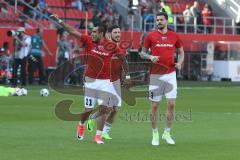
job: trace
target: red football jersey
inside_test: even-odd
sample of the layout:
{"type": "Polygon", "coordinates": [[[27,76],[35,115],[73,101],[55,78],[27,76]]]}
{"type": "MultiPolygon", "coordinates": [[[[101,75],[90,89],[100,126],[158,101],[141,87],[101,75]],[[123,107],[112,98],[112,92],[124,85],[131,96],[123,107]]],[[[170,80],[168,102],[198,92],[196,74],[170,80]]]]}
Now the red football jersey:
{"type": "Polygon", "coordinates": [[[99,43],[95,43],[90,36],[84,35],[81,36],[81,41],[86,44],[86,49],[87,55],[86,61],[87,67],[85,71],[85,76],[96,79],[110,79],[110,70],[111,58],[114,54],[119,55],[117,54],[122,54],[121,50],[117,47],[117,45],[110,41],[106,39],[103,41],[99,43]]]}
{"type": "Polygon", "coordinates": [[[179,37],[177,33],[171,31],[167,31],[167,33],[165,34],[163,34],[156,30],[157,31],[149,32],[145,39],[144,46],[147,49],[151,48],[151,52],[153,56],[160,56],[159,61],[156,63],[152,63],[150,71],[151,74],[166,74],[175,71],[174,55],[175,47],[177,48],[181,48],[182,46],[182,42],[179,37]]]}
{"type": "MultiPolygon", "coordinates": [[[[120,61],[118,57],[119,56],[114,55],[113,57],[112,55],[111,64],[111,81],[116,81],[116,80],[120,79],[122,68],[121,62],[120,61]]],[[[126,56],[124,55],[126,55],[126,51],[125,50],[121,50],[122,55],[126,56]]]]}

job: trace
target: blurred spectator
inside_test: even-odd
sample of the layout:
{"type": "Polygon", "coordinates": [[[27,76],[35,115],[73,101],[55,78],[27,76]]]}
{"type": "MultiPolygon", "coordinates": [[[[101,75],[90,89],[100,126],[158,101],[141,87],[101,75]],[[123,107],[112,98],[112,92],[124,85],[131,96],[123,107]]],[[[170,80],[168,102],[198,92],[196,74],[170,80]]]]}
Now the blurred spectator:
{"type": "Polygon", "coordinates": [[[6,4],[0,1],[0,12],[7,12],[7,8],[6,4]]]}
{"type": "Polygon", "coordinates": [[[102,16],[102,13],[100,11],[96,11],[92,19],[93,24],[95,25],[99,25],[101,22],[101,20],[100,20],[102,16]]]}
{"type": "Polygon", "coordinates": [[[47,4],[46,3],[45,8],[39,8],[39,11],[43,14],[38,14],[36,17],[36,19],[48,19],[45,17],[49,17],[52,13],[51,13],[49,8],[47,4]]]}
{"type": "Polygon", "coordinates": [[[4,41],[3,46],[4,47],[0,48],[0,57],[3,56],[9,56],[10,54],[9,46],[9,42],[5,42],[4,41]]]}
{"type": "Polygon", "coordinates": [[[117,25],[121,27],[122,29],[124,25],[122,16],[118,13],[116,12],[114,12],[113,15],[113,20],[112,24],[115,25],[117,25]]]}
{"type": "Polygon", "coordinates": [[[7,0],[9,1],[5,0],[6,1],[11,5],[15,5],[15,0],[7,0]]]}
{"type": "MultiPolygon", "coordinates": [[[[25,5],[24,4],[23,13],[25,14],[29,16],[30,16],[31,12],[30,14],[31,8],[25,5]]],[[[27,0],[23,1],[25,2],[29,5],[31,6],[33,2],[33,0],[27,0]]]]}
{"type": "Polygon", "coordinates": [[[56,52],[57,64],[59,65],[63,64],[65,61],[69,60],[70,56],[70,42],[68,40],[68,36],[69,36],[67,32],[64,32],[60,34],[60,37],[57,43],[57,54],[56,52]]]}
{"type": "Polygon", "coordinates": [[[79,29],[86,29],[86,20],[85,19],[82,19],[80,20],[79,29]]]}
{"type": "Polygon", "coordinates": [[[184,11],[183,10],[184,22],[188,24],[191,23],[191,17],[192,15],[190,10],[190,6],[188,5],[186,5],[186,7],[184,11]]]}
{"type": "Polygon", "coordinates": [[[97,8],[100,12],[104,12],[105,11],[105,7],[106,5],[105,0],[98,0],[97,7],[97,8]]]}
{"type": "Polygon", "coordinates": [[[1,71],[0,76],[0,82],[7,83],[8,83],[8,79],[12,78],[11,77],[10,68],[10,63],[12,58],[10,56],[9,43],[4,41],[2,49],[1,47],[0,50],[0,73],[1,71]]]}
{"type": "Polygon", "coordinates": [[[212,27],[210,25],[214,24],[212,23],[212,19],[210,17],[214,16],[213,15],[211,8],[209,5],[209,4],[206,3],[204,6],[203,10],[202,11],[203,24],[205,25],[206,33],[211,33],[212,27]]]}
{"type": "MultiPolygon", "coordinates": [[[[193,7],[192,5],[190,8],[191,13],[196,20],[196,24],[195,23],[194,21],[195,26],[196,25],[201,25],[202,23],[203,25],[202,20],[201,14],[199,9],[199,5],[198,1],[194,1],[193,7]]],[[[197,31],[201,31],[201,30],[200,26],[198,29],[197,26],[194,27],[197,29],[199,30],[197,31]]]]}
{"type": "Polygon", "coordinates": [[[145,12],[147,12],[147,4],[146,0],[141,0],[140,7],[141,5],[141,16],[144,16],[145,12]]]}
{"type": "Polygon", "coordinates": [[[153,13],[154,15],[154,3],[150,0],[142,0],[140,4],[141,6],[141,12],[143,20],[143,22],[142,27],[145,28],[146,31],[148,31],[152,29],[153,28],[154,18],[153,13]]]}
{"type": "Polygon", "coordinates": [[[186,28],[187,32],[192,32],[192,26],[189,25],[193,24],[193,20],[192,15],[190,10],[190,6],[188,5],[186,5],[186,7],[184,11],[183,10],[184,22],[186,24],[185,28],[186,26],[185,30],[186,28]]]}
{"type": "Polygon", "coordinates": [[[39,0],[39,7],[41,10],[47,7],[46,4],[46,0],[39,0]]]}
{"type": "Polygon", "coordinates": [[[124,26],[124,24],[123,17],[117,11],[113,4],[113,1],[111,0],[99,0],[97,4],[97,7],[94,7],[93,2],[94,1],[89,1],[88,4],[88,11],[92,9],[90,8],[95,8],[93,13],[94,13],[92,20],[91,19],[92,24],[90,23],[89,25],[95,24],[93,25],[106,24],[104,25],[108,26],[112,24],[116,24],[122,27],[124,26]]]}
{"type": "Polygon", "coordinates": [[[113,0],[108,0],[107,5],[108,7],[109,5],[109,9],[110,8],[114,11],[112,12],[116,12],[117,11],[114,5],[113,4],[113,0]]]}
{"type": "Polygon", "coordinates": [[[127,19],[126,22],[126,30],[131,30],[133,29],[132,26],[133,28],[132,23],[134,17],[134,13],[131,9],[128,13],[127,19]]]}
{"type": "Polygon", "coordinates": [[[133,2],[132,1],[134,0],[129,0],[128,3],[128,9],[131,10],[133,6],[133,2]]]}
{"type": "Polygon", "coordinates": [[[110,20],[109,17],[110,16],[106,13],[104,13],[100,20],[101,20],[101,23],[106,25],[107,26],[108,26],[112,23],[108,20],[110,20]]]}
{"type": "Polygon", "coordinates": [[[93,28],[94,25],[92,21],[89,22],[89,20],[87,26],[86,24],[86,20],[85,19],[81,19],[80,22],[79,26],[77,27],[80,29],[86,29],[86,27],[89,29],[93,28]]]}
{"type": "Polygon", "coordinates": [[[82,87],[84,80],[84,63],[85,65],[84,57],[82,53],[83,52],[83,48],[78,48],[80,47],[73,49],[72,64],[73,71],[70,76],[70,84],[79,85],[77,86],[81,85],[82,87]]]}
{"type": "Polygon", "coordinates": [[[93,27],[94,27],[94,25],[91,21],[88,28],[88,35],[91,35],[93,27]]]}
{"type": "Polygon", "coordinates": [[[44,55],[44,50],[43,52],[42,48],[45,48],[49,55],[53,55],[48,48],[42,37],[42,34],[43,30],[39,28],[38,28],[36,32],[36,34],[32,35],[31,40],[31,48],[29,54],[28,62],[29,62],[28,70],[29,74],[29,84],[33,84],[34,80],[34,73],[36,69],[37,68],[39,72],[39,84],[45,84],[44,71],[43,62],[42,58],[44,55]]]}
{"type": "Polygon", "coordinates": [[[105,10],[105,12],[108,16],[108,21],[112,22],[113,20],[113,9],[110,7],[112,6],[107,4],[105,10]]]}
{"type": "Polygon", "coordinates": [[[21,85],[22,87],[26,85],[26,66],[27,56],[28,56],[31,45],[31,37],[25,34],[25,28],[21,27],[17,29],[18,35],[14,36],[14,49],[15,51],[13,57],[13,80],[12,82],[14,87],[16,87],[17,83],[18,75],[18,69],[20,65],[21,67],[21,85]]]}
{"type": "Polygon", "coordinates": [[[89,11],[93,8],[92,7],[96,8],[95,4],[93,4],[92,0],[82,0],[83,10],[88,11],[89,11]]]}
{"type": "Polygon", "coordinates": [[[64,80],[66,75],[68,74],[70,65],[69,61],[71,56],[71,45],[69,40],[68,37],[69,36],[67,32],[66,33],[65,31],[60,34],[60,37],[57,43],[56,59],[57,65],[59,68],[62,64],[63,65],[65,66],[61,67],[61,70],[57,76],[57,85],[59,86],[63,86],[64,84],[64,80]]]}
{"type": "Polygon", "coordinates": [[[82,0],[73,0],[72,2],[72,6],[78,9],[79,10],[83,10],[83,5],[81,1],[82,0]]]}
{"type": "Polygon", "coordinates": [[[25,2],[30,6],[24,5],[23,13],[29,16],[34,19],[36,18],[37,14],[33,9],[37,9],[39,1],[37,0],[25,0],[25,2]]]}
{"type": "Polygon", "coordinates": [[[174,20],[172,15],[172,11],[170,7],[166,5],[164,1],[161,1],[160,4],[160,10],[158,11],[162,12],[166,12],[168,16],[168,23],[170,26],[170,28],[172,24],[173,26],[174,20]]]}

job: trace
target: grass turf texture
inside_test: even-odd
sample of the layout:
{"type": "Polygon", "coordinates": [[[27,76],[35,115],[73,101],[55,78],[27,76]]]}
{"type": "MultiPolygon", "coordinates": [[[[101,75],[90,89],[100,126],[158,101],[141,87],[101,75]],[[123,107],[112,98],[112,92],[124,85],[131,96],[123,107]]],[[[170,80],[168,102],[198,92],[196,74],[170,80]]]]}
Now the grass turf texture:
{"type": "MultiPolygon", "coordinates": [[[[222,160],[234,160],[239,159],[240,155],[239,149],[240,147],[240,129],[239,125],[240,119],[240,90],[239,83],[231,83],[187,82],[179,82],[179,96],[177,100],[177,106],[176,111],[178,115],[183,116],[175,120],[172,134],[177,144],[174,146],[169,146],[163,140],[158,148],[151,146],[151,128],[147,115],[149,111],[149,103],[147,99],[138,99],[135,107],[130,107],[124,104],[114,125],[111,132],[113,140],[105,141],[105,145],[97,145],[93,143],[93,137],[95,133],[86,133],[84,142],[80,142],[76,140],[76,128],[77,122],[68,122],[59,120],[54,113],[54,105],[62,99],[73,99],[74,101],[71,111],[75,113],[83,111],[83,98],[79,96],[64,95],[51,91],[49,97],[40,97],[39,92],[41,87],[28,87],[28,96],[24,97],[0,97],[0,160],[7,160],[11,159],[20,160],[82,160],[80,159],[89,160],[104,160],[108,159],[115,160],[129,159],[134,160],[157,160],[161,159],[174,160],[189,160],[198,159],[211,160],[215,159],[222,160]],[[140,118],[135,115],[140,114],[140,118]]],[[[160,107],[160,111],[165,111],[167,103],[163,102],[160,107]]],[[[162,134],[164,125],[164,121],[160,121],[159,129],[162,134]]]]}

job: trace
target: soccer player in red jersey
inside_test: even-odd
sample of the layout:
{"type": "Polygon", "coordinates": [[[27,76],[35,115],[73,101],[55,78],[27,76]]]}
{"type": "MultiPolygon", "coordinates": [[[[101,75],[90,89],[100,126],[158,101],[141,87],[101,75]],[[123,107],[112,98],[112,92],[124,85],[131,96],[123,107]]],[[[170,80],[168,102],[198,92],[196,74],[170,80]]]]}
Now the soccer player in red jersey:
{"type": "MultiPolygon", "coordinates": [[[[121,84],[120,80],[122,68],[121,65],[121,63],[118,57],[116,55],[112,57],[111,64],[111,80],[113,84],[115,91],[117,94],[117,96],[113,98],[112,104],[113,106],[113,108],[108,116],[104,126],[103,131],[102,137],[105,139],[112,139],[109,135],[110,130],[112,126],[112,124],[120,107],[121,107],[122,102],[121,95],[121,84]]],[[[117,25],[113,25],[109,27],[108,30],[110,37],[111,41],[119,45],[121,38],[121,30],[119,26],[117,25]]],[[[124,49],[123,53],[126,53],[126,50],[124,49]]],[[[127,77],[125,77],[130,79],[130,76],[127,77]]]]}
{"type": "MultiPolygon", "coordinates": [[[[111,128],[114,120],[120,107],[121,107],[122,102],[121,95],[121,84],[120,79],[122,71],[122,68],[121,63],[119,59],[115,54],[113,57],[112,55],[111,66],[111,81],[114,87],[114,89],[112,92],[112,93],[116,93],[117,96],[114,96],[112,100],[112,105],[113,107],[109,114],[104,126],[102,136],[103,139],[112,139],[109,134],[111,128]]],[[[121,45],[121,41],[120,43],[121,37],[121,30],[119,26],[117,25],[113,25],[108,28],[107,38],[113,42],[118,45],[121,45]]],[[[93,130],[94,122],[93,120],[89,120],[87,124],[87,127],[90,132],[93,130]]],[[[121,48],[124,50],[123,53],[126,53],[126,49],[125,48],[121,48]]],[[[93,117],[95,120],[96,116],[93,114],[92,118],[93,117]]],[[[130,79],[130,76],[127,77],[125,77],[130,79]]],[[[123,46],[126,47],[128,46],[123,46]]]]}
{"type": "MultiPolygon", "coordinates": [[[[113,55],[117,55],[121,63],[127,78],[128,76],[128,65],[125,57],[123,52],[118,48],[116,44],[105,38],[107,28],[101,25],[97,26],[96,25],[93,29],[90,37],[86,35],[83,35],[75,29],[70,26],[66,24],[55,15],[52,15],[51,18],[59,23],[64,29],[84,43],[85,43],[87,51],[87,68],[85,72],[85,81],[86,81],[84,85],[85,89],[84,98],[85,108],[85,112],[81,115],[80,120],[77,131],[77,136],[79,140],[83,140],[84,134],[84,123],[89,117],[93,110],[95,103],[97,102],[99,106],[98,115],[97,130],[96,135],[93,141],[98,144],[103,144],[102,137],[102,132],[106,119],[108,111],[108,107],[112,107],[111,103],[113,98],[116,94],[112,92],[114,89],[113,85],[110,81],[110,65],[111,59],[113,55]]],[[[124,82],[129,83],[129,79],[124,82]]]]}
{"type": "Polygon", "coordinates": [[[158,112],[159,104],[164,94],[167,100],[166,122],[166,126],[163,133],[162,138],[169,144],[175,144],[175,142],[172,138],[170,134],[170,130],[174,119],[175,107],[175,103],[177,95],[177,88],[176,73],[175,68],[180,69],[182,64],[184,60],[184,52],[182,43],[177,33],[168,30],[167,25],[168,17],[166,13],[161,12],[156,15],[156,23],[157,29],[147,34],[141,53],[138,54],[144,59],[150,59],[152,62],[150,70],[149,98],[151,102],[151,118],[153,134],[152,145],[159,145],[159,138],[157,122],[158,120],[158,112]],[[178,58],[178,62],[174,64],[174,53],[176,47],[179,55],[178,58]],[[147,53],[150,48],[152,55],[150,55],[147,53]]]}

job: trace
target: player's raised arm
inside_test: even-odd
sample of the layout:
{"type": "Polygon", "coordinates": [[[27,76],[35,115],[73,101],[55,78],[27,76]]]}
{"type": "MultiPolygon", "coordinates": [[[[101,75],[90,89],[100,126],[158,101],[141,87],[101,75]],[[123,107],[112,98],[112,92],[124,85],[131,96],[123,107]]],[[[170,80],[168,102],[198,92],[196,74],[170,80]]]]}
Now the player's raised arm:
{"type": "Polygon", "coordinates": [[[57,22],[59,24],[69,33],[79,39],[81,38],[81,33],[76,30],[76,29],[69,25],[63,22],[57,15],[54,14],[50,16],[50,18],[57,22]]]}

